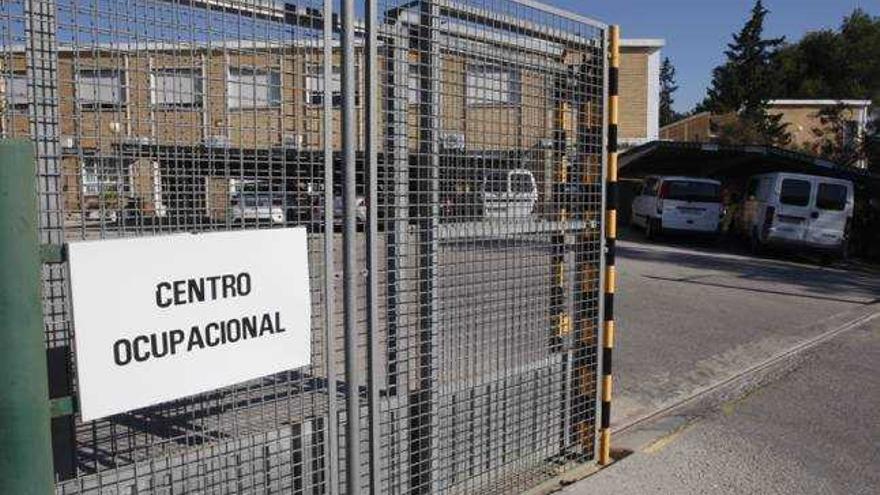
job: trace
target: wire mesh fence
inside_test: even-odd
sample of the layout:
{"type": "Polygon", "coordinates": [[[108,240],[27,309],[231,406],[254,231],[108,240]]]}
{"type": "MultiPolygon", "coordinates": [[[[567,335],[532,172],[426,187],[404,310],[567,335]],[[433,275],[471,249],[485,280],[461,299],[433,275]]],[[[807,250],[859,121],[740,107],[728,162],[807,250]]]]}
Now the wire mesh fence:
{"type": "MultiPolygon", "coordinates": [[[[51,244],[187,232],[304,227],[309,231],[312,360],[309,366],[89,423],[73,414],[52,418],[57,493],[507,493],[524,489],[594,456],[599,333],[607,58],[605,25],[527,0],[438,0],[349,2],[248,0],[18,0],[0,3],[2,138],[30,138],[36,149],[42,243],[51,244]]],[[[72,324],[65,263],[44,267],[44,315],[51,398],[76,397],[75,361],[72,324]]],[[[107,291],[127,290],[108,277],[107,291]]],[[[130,262],[162,264],[160,258],[130,262]]]]}

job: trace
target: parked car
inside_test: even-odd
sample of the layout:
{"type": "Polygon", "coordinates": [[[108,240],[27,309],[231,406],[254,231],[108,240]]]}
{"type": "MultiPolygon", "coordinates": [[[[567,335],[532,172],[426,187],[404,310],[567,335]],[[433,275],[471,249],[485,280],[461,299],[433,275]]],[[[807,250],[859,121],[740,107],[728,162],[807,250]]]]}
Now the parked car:
{"type": "Polygon", "coordinates": [[[653,238],[665,232],[678,232],[697,233],[717,235],[719,231],[720,220],[723,215],[723,208],[720,195],[721,183],[712,179],[666,176],[653,176],[646,178],[637,193],[632,205],[631,223],[645,229],[648,238],[653,238]]]}
{"type": "Polygon", "coordinates": [[[747,236],[754,251],[759,251],[769,245],[785,246],[795,248],[816,250],[839,256],[845,256],[852,221],[854,204],[854,190],[852,182],[848,180],[790,173],[771,173],[754,176],[749,179],[739,224],[741,232],[747,236]]]}
{"type": "MultiPolygon", "coordinates": [[[[333,198],[333,220],[335,225],[340,225],[344,224],[345,212],[344,198],[341,191],[335,191],[333,198]]],[[[324,198],[323,193],[316,193],[311,196],[312,221],[317,222],[323,222],[324,214],[324,198]]],[[[367,220],[367,207],[365,197],[358,193],[356,196],[355,219],[358,224],[364,224],[367,220]]]]}
{"type": "Polygon", "coordinates": [[[485,218],[527,218],[533,213],[538,197],[536,182],[530,170],[526,169],[512,169],[510,170],[492,170],[485,174],[481,190],[481,199],[483,211],[485,218]]]}
{"type": "Polygon", "coordinates": [[[83,220],[85,224],[103,224],[107,225],[114,224],[118,221],[119,215],[118,211],[116,209],[104,208],[89,208],[84,210],[83,220]]]}
{"type": "Polygon", "coordinates": [[[258,192],[245,192],[243,193],[234,195],[231,199],[230,214],[230,221],[234,223],[261,223],[282,224],[285,220],[285,215],[283,207],[283,195],[258,192]]]}

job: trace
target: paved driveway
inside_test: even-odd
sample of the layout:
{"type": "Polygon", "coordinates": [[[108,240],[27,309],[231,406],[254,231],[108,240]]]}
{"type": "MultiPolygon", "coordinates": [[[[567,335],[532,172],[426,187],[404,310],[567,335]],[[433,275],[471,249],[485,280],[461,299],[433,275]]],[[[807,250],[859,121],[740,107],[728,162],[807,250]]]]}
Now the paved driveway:
{"type": "Polygon", "coordinates": [[[650,243],[636,234],[618,243],[619,294],[616,315],[619,321],[615,354],[615,391],[612,423],[618,426],[688,396],[701,388],[717,382],[792,346],[805,339],[852,319],[870,309],[869,305],[880,298],[880,272],[856,266],[823,267],[810,260],[787,261],[781,258],[756,258],[704,243],[675,240],[650,243]]]}
{"type": "Polygon", "coordinates": [[[856,327],[809,351],[801,366],[788,375],[740,400],[730,402],[702,417],[690,417],[688,422],[666,436],[650,443],[620,462],[564,490],[565,495],[596,494],[806,494],[876,494],[880,481],[880,443],[880,422],[877,415],[877,405],[880,398],[880,318],[876,318],[856,327]]]}

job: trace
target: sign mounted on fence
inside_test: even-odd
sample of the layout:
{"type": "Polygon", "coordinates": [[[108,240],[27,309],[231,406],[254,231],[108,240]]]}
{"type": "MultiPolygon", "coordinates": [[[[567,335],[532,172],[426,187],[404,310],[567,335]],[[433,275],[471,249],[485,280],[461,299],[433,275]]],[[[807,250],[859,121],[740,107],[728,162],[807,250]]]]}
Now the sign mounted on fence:
{"type": "Polygon", "coordinates": [[[293,228],[79,242],[68,245],[80,411],[84,422],[144,407],[310,364],[310,303],[307,238],[304,228],[293,228]]]}

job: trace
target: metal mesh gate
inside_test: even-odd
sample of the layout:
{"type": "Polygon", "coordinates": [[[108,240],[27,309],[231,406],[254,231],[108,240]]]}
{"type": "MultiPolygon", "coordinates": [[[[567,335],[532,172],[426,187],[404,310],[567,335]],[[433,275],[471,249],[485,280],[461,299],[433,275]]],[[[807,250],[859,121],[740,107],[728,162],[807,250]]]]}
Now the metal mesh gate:
{"type": "MultiPolygon", "coordinates": [[[[44,265],[44,308],[51,397],[59,405],[52,421],[57,493],[89,493],[506,493],[522,490],[594,456],[604,190],[607,33],[603,24],[527,0],[395,1],[364,2],[239,0],[21,0],[0,3],[3,138],[31,138],[36,148],[42,242],[51,247],[78,241],[189,232],[305,226],[309,233],[312,310],[312,362],[306,367],[98,421],[82,422],[66,400],[76,396],[75,354],[71,327],[64,258],[44,265]]],[[[108,278],[106,290],[127,290],[108,278]]]]}

